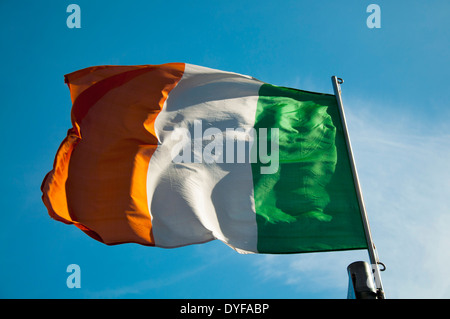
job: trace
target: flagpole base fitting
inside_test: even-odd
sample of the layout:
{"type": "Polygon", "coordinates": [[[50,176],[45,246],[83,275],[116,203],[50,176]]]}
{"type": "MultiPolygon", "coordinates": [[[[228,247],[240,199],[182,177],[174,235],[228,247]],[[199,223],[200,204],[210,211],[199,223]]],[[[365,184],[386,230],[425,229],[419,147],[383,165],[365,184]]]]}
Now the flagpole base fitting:
{"type": "Polygon", "coordinates": [[[371,266],[366,262],[362,261],[358,261],[349,265],[347,268],[349,279],[348,295],[347,296],[348,299],[379,299],[381,296],[375,287],[372,272],[371,266]]]}

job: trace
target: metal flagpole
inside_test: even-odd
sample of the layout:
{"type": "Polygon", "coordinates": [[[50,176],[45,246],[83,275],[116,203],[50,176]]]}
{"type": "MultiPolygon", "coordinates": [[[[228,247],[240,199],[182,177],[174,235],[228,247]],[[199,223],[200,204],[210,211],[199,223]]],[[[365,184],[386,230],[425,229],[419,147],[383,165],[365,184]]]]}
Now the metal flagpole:
{"type": "Polygon", "coordinates": [[[378,298],[383,299],[385,297],[381,280],[379,264],[383,265],[385,271],[384,265],[379,260],[374,243],[373,242],[367,215],[363,199],[356,168],[347,127],[341,95],[340,83],[342,85],[343,80],[334,76],[332,76],[333,87],[337,101],[338,107],[340,114],[342,126],[346,141],[348,153],[350,159],[352,172],[359,204],[367,242],[368,246],[368,251],[374,278],[375,286],[377,290],[378,298]]]}

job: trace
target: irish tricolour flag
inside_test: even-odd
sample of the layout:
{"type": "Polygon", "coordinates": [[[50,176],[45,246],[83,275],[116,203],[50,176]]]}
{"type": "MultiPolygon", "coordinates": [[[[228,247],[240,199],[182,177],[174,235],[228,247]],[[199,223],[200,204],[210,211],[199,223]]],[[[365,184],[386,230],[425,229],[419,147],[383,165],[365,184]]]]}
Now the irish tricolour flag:
{"type": "Polygon", "coordinates": [[[72,101],[72,126],[57,152],[53,167],[42,183],[43,200],[51,217],[64,223],[73,224],[95,239],[108,245],[130,243],[169,248],[220,240],[239,252],[272,253],[293,253],[367,248],[363,225],[336,96],[270,85],[248,76],[182,63],[171,63],[160,65],[122,66],[97,66],[84,69],[65,75],[72,101]]]}

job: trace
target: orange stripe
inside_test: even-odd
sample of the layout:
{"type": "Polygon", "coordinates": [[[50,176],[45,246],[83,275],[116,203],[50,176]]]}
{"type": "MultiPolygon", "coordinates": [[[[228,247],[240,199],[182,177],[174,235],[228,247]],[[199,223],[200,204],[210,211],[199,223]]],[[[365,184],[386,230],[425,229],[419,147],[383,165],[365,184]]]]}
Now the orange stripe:
{"type": "Polygon", "coordinates": [[[100,81],[108,78],[115,75],[132,70],[145,68],[150,67],[146,65],[136,66],[118,66],[105,65],[99,66],[91,67],[79,70],[71,73],[65,76],[65,82],[69,85],[72,102],[74,102],[78,95],[79,95],[86,89],[90,87],[100,81]]]}
{"type": "Polygon", "coordinates": [[[58,151],[53,169],[43,182],[43,199],[52,218],[68,223],[73,223],[92,237],[107,244],[134,242],[146,245],[154,245],[151,220],[148,208],[146,187],[148,163],[157,146],[157,140],[154,129],[154,121],[161,110],[169,93],[177,84],[184,72],[184,63],[173,63],[157,66],[117,67],[111,66],[80,70],[66,76],[73,100],[72,119],[74,127],[58,151]]]}
{"type": "Polygon", "coordinates": [[[53,166],[53,170],[46,175],[42,184],[41,189],[43,193],[42,197],[43,201],[46,206],[51,217],[55,219],[68,224],[73,223],[68,210],[66,198],[65,183],[67,179],[69,162],[71,154],[76,144],[79,140],[79,138],[71,133],[74,131],[72,129],[68,131],[68,136],[64,139],[59,148],[56,155],[53,166]]]}
{"type": "MultiPolygon", "coordinates": [[[[97,82],[93,85],[80,92],[73,101],[72,114],[72,122],[80,125],[90,108],[94,105],[106,94],[112,90],[119,87],[140,75],[154,70],[157,67],[151,66],[148,67],[135,69],[115,74],[97,82]]],[[[74,87],[75,91],[77,86],[73,85],[69,85],[69,87],[74,87]]],[[[68,76],[66,76],[66,81],[69,81],[68,76]]]]}

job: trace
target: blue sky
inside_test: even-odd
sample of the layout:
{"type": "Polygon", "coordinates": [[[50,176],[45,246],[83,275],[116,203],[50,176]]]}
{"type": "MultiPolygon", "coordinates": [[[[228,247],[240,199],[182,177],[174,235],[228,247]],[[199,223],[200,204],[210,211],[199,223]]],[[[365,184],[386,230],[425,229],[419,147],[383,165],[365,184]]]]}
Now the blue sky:
{"type": "Polygon", "coordinates": [[[224,1],[0,1],[0,33],[2,72],[0,79],[1,105],[1,194],[0,271],[1,275],[0,298],[346,298],[348,281],[346,266],[355,260],[367,260],[367,251],[283,255],[240,255],[218,241],[175,249],[152,248],[129,244],[109,247],[93,240],[76,228],[51,220],[41,200],[40,185],[46,173],[51,169],[56,150],[70,127],[70,97],[63,75],[85,67],[108,64],[132,65],[184,62],[251,75],[265,82],[307,90],[332,93],[330,76],[337,75],[345,80],[342,88],[349,129],[373,237],[381,259],[388,269],[381,274],[387,298],[450,298],[450,282],[447,269],[450,263],[448,226],[450,222],[450,132],[450,88],[448,83],[450,47],[449,2],[445,0],[423,1],[301,1],[230,0],[224,1]],[[73,2],[81,7],[81,29],[68,29],[66,7],[73,2]],[[381,7],[381,29],[368,29],[366,8],[372,2],[381,7]],[[68,289],[66,267],[77,263],[81,270],[81,288],[68,289]]]}

